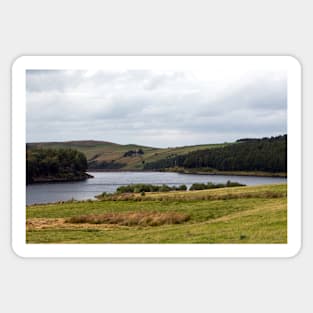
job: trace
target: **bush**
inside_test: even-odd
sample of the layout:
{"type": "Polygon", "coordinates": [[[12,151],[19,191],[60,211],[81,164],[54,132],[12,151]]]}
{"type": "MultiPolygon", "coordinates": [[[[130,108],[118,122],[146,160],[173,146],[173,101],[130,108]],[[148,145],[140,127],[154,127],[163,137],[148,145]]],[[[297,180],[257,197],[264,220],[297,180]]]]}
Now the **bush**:
{"type": "Polygon", "coordinates": [[[174,189],[172,189],[172,188],[164,184],[159,188],[159,190],[157,191],[164,192],[168,192],[174,189]]]}
{"type": "Polygon", "coordinates": [[[187,186],[183,184],[184,185],[180,185],[177,190],[184,191],[188,190],[187,189],[187,186]]]}
{"type": "MultiPolygon", "coordinates": [[[[159,192],[182,191],[186,191],[188,186],[184,185],[176,186],[171,187],[165,184],[161,185],[161,186],[149,184],[130,184],[132,185],[119,186],[114,194],[109,194],[105,192],[95,197],[101,199],[113,199],[124,200],[125,196],[134,197],[128,194],[141,194],[141,196],[144,196],[146,192],[159,192]]],[[[244,186],[244,185],[234,182],[229,181],[225,184],[215,184],[211,182],[206,183],[196,183],[191,186],[189,190],[200,190],[220,188],[240,186],[244,186]]]]}
{"type": "Polygon", "coordinates": [[[231,182],[229,179],[226,184],[227,187],[231,187],[244,186],[244,185],[237,182],[231,182]]]}
{"type": "Polygon", "coordinates": [[[207,185],[203,183],[194,183],[190,188],[190,190],[200,190],[209,189],[207,185]]]}
{"type": "Polygon", "coordinates": [[[160,186],[148,184],[130,184],[132,185],[121,186],[117,188],[116,193],[116,194],[127,193],[133,193],[152,192],[167,192],[177,190],[187,190],[187,188],[184,184],[178,187],[174,186],[174,187],[167,186],[169,185],[164,184],[160,186]]]}
{"type": "Polygon", "coordinates": [[[206,183],[208,184],[201,183],[197,183],[193,184],[190,188],[190,190],[198,190],[215,189],[220,188],[231,187],[246,186],[243,184],[239,184],[241,183],[228,181],[227,180],[226,184],[221,183],[215,184],[211,182],[206,183]]]}

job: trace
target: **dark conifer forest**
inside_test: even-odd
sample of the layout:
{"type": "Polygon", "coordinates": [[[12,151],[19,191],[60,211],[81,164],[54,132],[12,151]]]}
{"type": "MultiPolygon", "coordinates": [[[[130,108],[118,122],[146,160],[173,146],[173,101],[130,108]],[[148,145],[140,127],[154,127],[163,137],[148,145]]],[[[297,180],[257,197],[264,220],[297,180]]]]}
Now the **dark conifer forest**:
{"type": "Polygon", "coordinates": [[[85,179],[90,176],[84,172],[87,170],[87,161],[85,155],[77,150],[69,149],[27,149],[26,156],[26,180],[27,184],[38,182],[68,181],[85,179]]]}
{"type": "Polygon", "coordinates": [[[258,139],[251,139],[247,138],[238,140],[233,144],[218,148],[194,151],[187,154],[172,157],[145,164],[144,168],[148,170],[159,170],[177,167],[192,169],[203,168],[221,171],[259,171],[275,173],[287,173],[287,135],[280,136],[258,139]]]}

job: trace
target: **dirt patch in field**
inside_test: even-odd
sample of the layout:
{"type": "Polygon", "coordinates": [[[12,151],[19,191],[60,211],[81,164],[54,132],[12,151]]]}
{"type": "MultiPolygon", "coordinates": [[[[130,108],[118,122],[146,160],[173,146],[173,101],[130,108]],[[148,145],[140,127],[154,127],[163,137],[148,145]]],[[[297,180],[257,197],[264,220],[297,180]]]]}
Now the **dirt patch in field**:
{"type": "Polygon", "coordinates": [[[27,230],[35,229],[39,229],[52,228],[59,226],[59,225],[64,223],[64,219],[58,218],[34,218],[26,221],[26,226],[27,230]]]}
{"type": "Polygon", "coordinates": [[[117,226],[113,225],[101,224],[72,224],[66,223],[64,218],[31,218],[33,219],[28,219],[26,223],[26,229],[27,231],[34,230],[53,229],[57,228],[58,229],[90,229],[88,228],[97,229],[110,229],[117,226]]]}

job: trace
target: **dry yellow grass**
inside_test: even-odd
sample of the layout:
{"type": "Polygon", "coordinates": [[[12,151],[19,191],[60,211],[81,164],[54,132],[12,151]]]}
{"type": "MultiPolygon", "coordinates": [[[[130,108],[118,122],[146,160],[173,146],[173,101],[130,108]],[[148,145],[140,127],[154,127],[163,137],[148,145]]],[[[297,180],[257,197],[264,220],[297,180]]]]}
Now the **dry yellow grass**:
{"type": "Polygon", "coordinates": [[[175,212],[146,212],[119,212],[100,214],[81,215],[72,217],[65,220],[66,223],[82,224],[86,223],[91,224],[113,224],[127,226],[158,226],[168,224],[179,224],[189,220],[190,216],[187,214],[175,212]]]}
{"type": "Polygon", "coordinates": [[[118,225],[110,224],[91,224],[85,223],[73,224],[67,223],[65,218],[31,218],[33,219],[28,219],[26,223],[26,230],[29,231],[33,231],[57,229],[69,230],[76,229],[92,229],[107,230],[118,227],[116,226],[118,225]]]}

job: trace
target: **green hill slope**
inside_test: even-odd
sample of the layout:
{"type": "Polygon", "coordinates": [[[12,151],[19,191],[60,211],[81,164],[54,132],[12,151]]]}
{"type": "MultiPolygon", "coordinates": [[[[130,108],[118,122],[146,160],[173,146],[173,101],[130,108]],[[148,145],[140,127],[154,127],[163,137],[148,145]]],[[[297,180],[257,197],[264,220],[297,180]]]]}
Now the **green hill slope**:
{"type": "Polygon", "coordinates": [[[69,148],[77,150],[84,153],[87,157],[89,169],[104,169],[108,170],[112,169],[135,170],[143,170],[145,164],[168,158],[172,158],[177,156],[186,154],[193,151],[222,147],[229,144],[214,144],[200,145],[166,148],[159,148],[143,146],[132,144],[124,145],[103,141],[88,140],[88,141],[49,142],[33,143],[27,143],[27,149],[36,149],[41,148],[45,149],[52,148],[69,148]]]}

